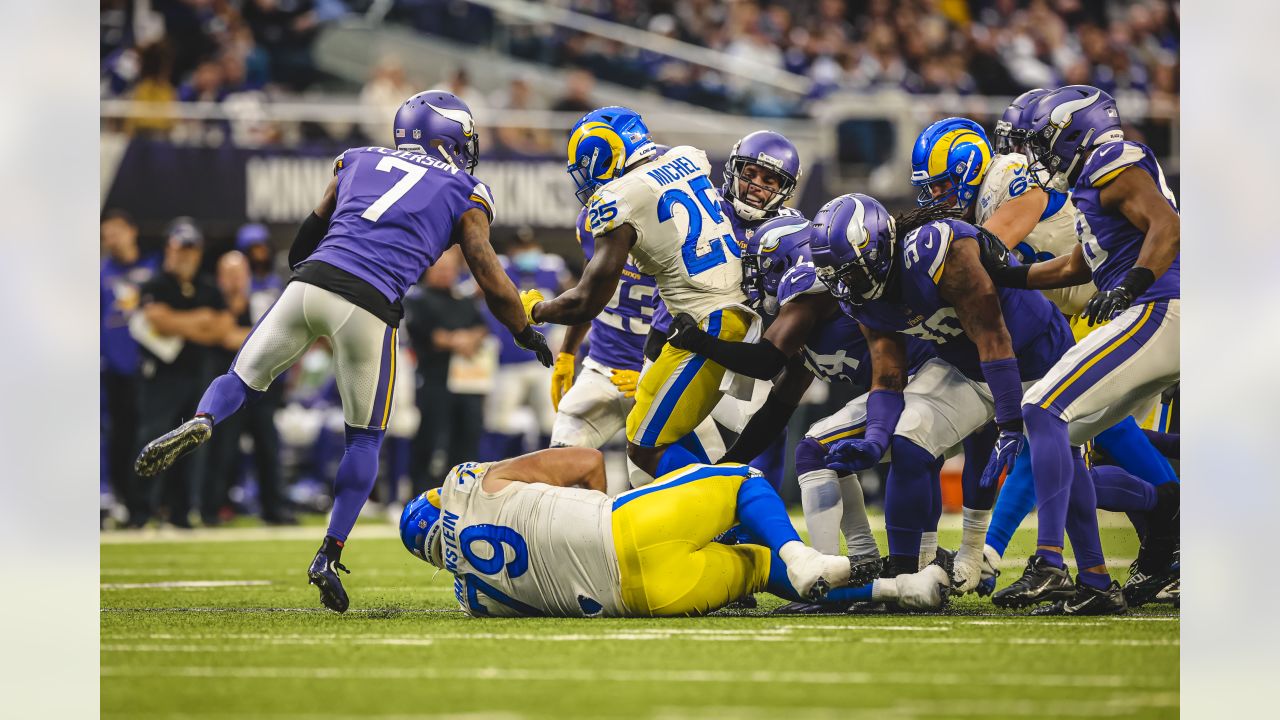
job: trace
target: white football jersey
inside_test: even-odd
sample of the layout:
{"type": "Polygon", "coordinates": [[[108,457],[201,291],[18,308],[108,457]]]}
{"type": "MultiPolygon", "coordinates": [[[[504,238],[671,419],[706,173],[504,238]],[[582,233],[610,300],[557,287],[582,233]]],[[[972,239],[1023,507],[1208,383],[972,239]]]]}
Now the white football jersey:
{"type": "Polygon", "coordinates": [[[555,487],[540,483],[511,483],[495,494],[483,491],[482,480],[490,467],[489,463],[464,463],[451,470],[441,489],[442,555],[446,569],[455,575],[455,594],[463,609],[472,616],[624,616],[620,587],[620,575],[612,534],[612,500],[603,493],[584,489],[555,487]]]}
{"type": "MultiPolygon", "coordinates": [[[[1043,261],[1072,252],[1078,241],[1075,219],[1076,211],[1067,194],[1058,190],[1049,190],[1050,199],[1045,216],[1012,251],[1022,263],[1043,261]]],[[[1017,152],[995,157],[981,184],[976,209],[977,224],[984,225],[1001,206],[1035,186],[1030,180],[1027,157],[1017,152]]],[[[1044,291],[1045,295],[1066,315],[1077,315],[1097,290],[1091,281],[1075,287],[1044,291]]]]}
{"type": "Polygon", "coordinates": [[[711,181],[711,166],[704,151],[688,146],[677,146],[655,159],[600,187],[588,204],[588,223],[594,236],[602,235],[625,223],[633,227],[638,237],[631,253],[638,270],[656,278],[659,293],[672,315],[685,311],[700,321],[713,311],[746,301],[742,288],[741,249],[717,188],[711,181]]]}

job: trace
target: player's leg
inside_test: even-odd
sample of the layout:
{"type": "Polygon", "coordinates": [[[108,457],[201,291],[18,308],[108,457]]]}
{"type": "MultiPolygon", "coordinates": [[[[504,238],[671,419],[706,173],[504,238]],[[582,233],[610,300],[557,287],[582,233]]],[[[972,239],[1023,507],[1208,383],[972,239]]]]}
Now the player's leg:
{"type": "Polygon", "coordinates": [[[870,528],[861,487],[856,474],[838,478],[837,472],[826,467],[825,458],[829,446],[840,439],[859,436],[865,432],[866,414],[866,395],[862,395],[848,403],[838,411],[811,426],[803,439],[797,446],[795,458],[802,503],[811,544],[820,551],[832,554],[838,552],[839,534],[843,534],[848,553],[873,576],[879,573],[879,549],[870,528]]]}
{"type": "Polygon", "coordinates": [[[377,478],[380,447],[391,412],[397,370],[396,353],[398,331],[370,313],[333,294],[317,288],[314,298],[308,297],[307,311],[314,329],[330,338],[334,347],[335,375],[342,403],[345,426],[345,450],[336,472],[333,507],[324,541],[309,570],[309,577],[320,589],[322,602],[331,609],[344,612],[349,602],[336,571],[345,569],[340,562],[342,549],[377,478]]]}
{"type": "Polygon", "coordinates": [[[252,329],[233,361],[230,370],[213,381],[198,402],[195,417],[149,443],[141,452],[135,464],[139,475],[151,476],[163,470],[180,457],[207,441],[211,437],[214,424],[235,412],[247,402],[260,396],[277,376],[295,362],[316,337],[308,327],[303,312],[303,303],[307,288],[314,287],[303,283],[291,281],[277,301],[252,329]]]}
{"type": "Polygon", "coordinates": [[[571,388],[561,399],[552,429],[551,447],[582,447],[599,448],[625,426],[624,397],[611,382],[608,369],[588,358],[583,364],[583,369],[571,388]]]}
{"type": "Polygon", "coordinates": [[[1129,416],[1097,435],[1093,442],[1112,457],[1119,466],[1154,485],[1178,481],[1177,475],[1168,461],[1151,442],[1133,417],[1129,416]]]}
{"type": "Polygon", "coordinates": [[[701,553],[719,535],[739,521],[754,538],[779,554],[787,564],[790,582],[802,595],[819,597],[830,587],[849,583],[849,566],[846,558],[823,555],[803,544],[791,523],[782,501],[763,478],[748,467],[737,465],[714,466],[696,465],[665,476],[649,486],[625,493],[614,500],[613,523],[618,550],[624,602],[636,614],[689,614],[709,604],[708,597],[721,599],[723,604],[764,588],[768,571],[767,564],[756,574],[704,574],[709,559],[724,557],[718,549],[701,553]],[[750,578],[732,585],[726,593],[725,583],[735,578],[750,578]]]}
{"type": "Polygon", "coordinates": [[[998,434],[995,424],[989,424],[965,439],[963,445],[965,459],[961,477],[963,492],[962,525],[962,540],[956,553],[953,572],[956,591],[962,594],[976,590],[983,579],[989,577],[994,579],[998,572],[997,567],[985,557],[984,547],[997,488],[994,482],[988,487],[982,487],[980,480],[998,434]]]}
{"type": "Polygon", "coordinates": [[[1069,350],[1050,371],[1024,395],[1023,415],[1030,446],[1038,509],[1037,551],[1028,562],[1023,577],[994,596],[997,605],[1019,606],[1051,599],[1062,599],[1070,584],[1061,555],[1072,492],[1091,493],[1092,477],[1077,478],[1074,459],[1080,445],[1131,413],[1136,399],[1146,398],[1176,381],[1178,374],[1178,300],[1134,306],[1069,350]]]}
{"type": "MultiPolygon", "coordinates": [[[[666,344],[651,368],[641,375],[635,399],[636,403],[627,419],[628,455],[641,470],[655,476],[664,450],[695,429],[711,412],[722,396],[720,386],[726,369],[700,356],[666,344]]],[[[745,337],[753,317],[744,311],[732,308],[713,311],[704,322],[706,333],[723,340],[738,341],[745,337]]]]}

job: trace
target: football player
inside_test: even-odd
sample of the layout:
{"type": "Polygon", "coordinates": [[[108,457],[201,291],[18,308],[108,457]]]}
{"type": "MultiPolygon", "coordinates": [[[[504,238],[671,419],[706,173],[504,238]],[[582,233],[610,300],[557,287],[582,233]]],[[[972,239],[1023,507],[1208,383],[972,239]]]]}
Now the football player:
{"type": "MultiPolygon", "coordinates": [[[[1050,489],[1072,486],[1072,500],[1086,473],[1077,447],[1092,436],[1087,431],[1100,419],[1114,422],[1132,413],[1138,405],[1179,381],[1180,266],[1179,261],[1180,220],[1175,199],[1151,150],[1143,145],[1124,140],[1114,98],[1092,86],[1068,86],[1043,96],[1034,106],[1026,143],[1034,172],[1043,171],[1072,185],[1080,242],[1069,255],[1033,265],[1008,267],[992,273],[1003,286],[1043,289],[1066,287],[1092,280],[1098,289],[1082,312],[1089,323],[1112,321],[1074,346],[1026,395],[1022,413],[1030,437],[1040,525],[1036,552],[1029,560],[1023,577],[994,597],[1009,603],[1039,600],[1068,583],[1061,565],[1061,535],[1053,534],[1063,509],[1044,500],[1050,489]]],[[[1124,595],[1136,605],[1148,600],[1167,584],[1178,534],[1177,493],[1164,494],[1144,537],[1136,571],[1127,582],[1124,595]]],[[[1105,584],[1105,566],[1099,553],[1094,567],[1080,573],[1073,597],[1052,607],[1060,613],[1079,614],[1117,606],[1114,584],[1105,584]]]]}
{"type": "MultiPolygon", "coordinates": [[[[924,130],[917,139],[912,154],[912,183],[920,189],[918,203],[923,207],[954,207],[967,222],[977,222],[999,239],[1024,266],[1069,253],[1076,246],[1075,211],[1064,190],[1029,171],[1025,156],[1020,154],[1032,103],[1049,91],[1032,90],[1016,98],[997,125],[998,145],[1006,153],[994,156],[982,128],[971,120],[956,117],[940,120],[924,130]]],[[[983,552],[987,565],[996,566],[1014,532],[1034,506],[1035,498],[1029,454],[1022,453],[1007,477],[995,507],[983,552]]],[[[1096,440],[1123,468],[1155,485],[1177,480],[1172,468],[1151,445],[1133,419],[1127,417],[1099,435],[1096,440]]],[[[1094,289],[1087,284],[1044,292],[1066,317],[1077,316],[1094,289]]],[[[1074,337],[1078,339],[1089,331],[1085,322],[1071,322],[1074,337]]],[[[978,591],[987,595],[995,584],[992,576],[978,591]]]]}
{"type": "Polygon", "coordinates": [[[465,463],[453,468],[440,489],[428,491],[406,506],[400,524],[402,542],[413,555],[454,575],[454,593],[464,611],[473,616],[659,617],[705,615],[749,593],[767,590],[787,599],[847,601],[860,598],[897,601],[910,607],[939,605],[949,589],[946,571],[935,565],[917,577],[877,581],[858,587],[847,587],[851,574],[848,558],[820,553],[801,541],[780,498],[757,470],[740,464],[691,465],[665,475],[650,485],[611,498],[604,493],[604,467],[600,452],[583,448],[553,448],[491,464],[465,463]],[[739,522],[754,542],[727,546],[713,540],[739,522]]]}
{"type": "Polygon", "coordinates": [[[277,376],[292,365],[318,337],[328,337],[336,356],[336,373],[346,426],[346,449],[336,475],[333,510],[323,543],[308,570],[309,581],[319,587],[322,604],[343,613],[350,603],[338,575],[342,548],[376,479],[379,449],[391,410],[396,371],[395,354],[403,294],[445,250],[457,242],[490,307],[521,346],[533,352],[548,367],[552,356],[542,335],[529,325],[519,295],[496,258],[488,236],[495,206],[488,187],[470,175],[478,160],[478,139],[470,109],[448,92],[429,91],[412,96],[398,109],[393,124],[396,149],[364,147],[348,149],[336,159],[333,177],[315,211],[302,223],[289,256],[295,272],[280,298],[252,329],[227,373],[212,381],[198,405],[195,417],[145,446],[135,465],[141,475],[154,475],[210,438],[214,425],[266,391],[277,376]]]}
{"type": "MultiPolygon", "coordinates": [[[[920,472],[897,472],[897,479],[916,499],[928,496],[927,462],[994,418],[1000,433],[979,485],[993,490],[998,476],[1011,465],[1023,443],[1022,387],[1043,377],[1073,344],[1066,320],[1042,294],[996,287],[983,266],[979,246],[990,241],[979,228],[952,218],[935,219],[938,208],[924,208],[895,223],[876,200],[856,193],[831,200],[815,218],[811,247],[819,275],[838,297],[846,300],[867,334],[871,349],[873,388],[900,393],[894,412],[892,448],[895,472],[906,458],[921,457],[920,472]],[[917,336],[934,343],[939,358],[925,363],[904,393],[906,360],[902,334],[917,336]],[[899,225],[906,236],[898,240],[899,225]]],[[[1068,485],[1038,492],[1041,506],[1060,505],[1081,568],[1107,579],[1097,532],[1096,501],[1091,492],[1072,492],[1068,485]]],[[[1078,418],[1080,432],[1098,433],[1097,418],[1078,418]]],[[[1057,600],[1073,591],[1069,584],[1052,588],[1049,599],[1057,600]]],[[[866,453],[865,441],[851,448],[857,456],[866,453]]],[[[1125,473],[1116,482],[1144,483],[1125,473]]],[[[1111,612],[1111,605],[1089,608],[1089,612],[1111,612]]],[[[1086,472],[1080,479],[1092,491],[1092,480],[1086,472]]],[[[1123,603],[1117,585],[1110,597],[1123,603]]]]}
{"type": "MultiPolygon", "coordinates": [[[[759,331],[759,317],[742,303],[740,250],[710,177],[710,165],[704,152],[689,146],[675,147],[656,160],[657,149],[639,115],[624,107],[605,107],[587,114],[573,127],[568,144],[568,171],[577,184],[577,198],[588,208],[588,223],[595,238],[595,252],[577,286],[548,302],[536,291],[522,294],[529,321],[576,325],[596,317],[614,294],[629,256],[635,259],[637,269],[654,277],[661,297],[670,309],[695,315],[711,334],[737,340],[759,331]]],[[[657,478],[666,450],[700,424],[720,399],[724,367],[670,346],[664,348],[651,369],[640,376],[634,405],[627,419],[628,456],[641,470],[657,478]]],[[[682,467],[685,458],[681,458],[669,467],[682,467]]]]}

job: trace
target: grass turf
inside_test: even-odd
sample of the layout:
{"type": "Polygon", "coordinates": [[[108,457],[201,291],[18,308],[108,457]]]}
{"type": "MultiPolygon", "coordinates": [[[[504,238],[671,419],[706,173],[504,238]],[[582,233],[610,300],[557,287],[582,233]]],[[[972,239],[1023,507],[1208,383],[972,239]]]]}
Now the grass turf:
{"type": "MultiPolygon", "coordinates": [[[[353,609],[341,617],[319,608],[317,591],[305,584],[305,569],[319,542],[316,529],[216,531],[205,538],[120,542],[125,534],[109,534],[101,552],[101,705],[103,718],[412,717],[447,715],[471,717],[838,718],[986,717],[1177,717],[1179,617],[1166,606],[1146,606],[1120,618],[1032,618],[999,610],[972,595],[953,600],[947,614],[821,617],[767,616],[781,601],[760,594],[760,609],[687,620],[471,619],[458,612],[449,579],[406,553],[388,526],[362,523],[343,558],[355,573],[344,577],[353,609]]],[[[1104,527],[1104,542],[1119,580],[1137,549],[1129,529],[1104,527]]],[[[1000,585],[1014,581],[1034,540],[1034,530],[1022,529],[1008,550],[1000,585]]],[[[956,547],[959,531],[942,531],[942,545],[956,547]]]]}

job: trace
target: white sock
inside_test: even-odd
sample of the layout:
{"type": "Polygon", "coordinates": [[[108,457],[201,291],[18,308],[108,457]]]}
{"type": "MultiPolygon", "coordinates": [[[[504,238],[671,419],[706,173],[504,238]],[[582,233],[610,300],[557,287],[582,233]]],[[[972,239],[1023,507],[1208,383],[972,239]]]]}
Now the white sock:
{"type": "Polygon", "coordinates": [[[921,538],[919,561],[919,570],[925,567],[935,559],[938,546],[938,533],[935,531],[922,533],[921,538]]]}
{"type": "Polygon", "coordinates": [[[800,563],[811,558],[816,557],[821,563],[821,576],[834,586],[840,586],[847,583],[851,576],[851,567],[845,556],[823,554],[799,541],[788,541],[778,551],[779,557],[789,566],[800,563]]]}
{"type": "Polygon", "coordinates": [[[840,522],[840,527],[846,541],[848,555],[879,555],[879,548],[872,533],[866,510],[864,495],[857,474],[843,477],[839,479],[843,510],[840,522]]]}
{"type": "Polygon", "coordinates": [[[655,478],[636,465],[628,458],[627,461],[628,477],[631,488],[640,488],[653,482],[655,478]]]}
{"type": "Polygon", "coordinates": [[[881,578],[873,581],[872,592],[872,597],[873,601],[890,601],[898,599],[899,595],[895,579],[891,578],[881,578]]]}
{"type": "Polygon", "coordinates": [[[835,471],[826,468],[801,474],[798,479],[804,515],[809,534],[809,544],[815,549],[825,554],[834,555],[839,554],[839,533],[842,527],[842,514],[844,510],[841,495],[841,487],[835,471]]]}
{"type": "Polygon", "coordinates": [[[778,554],[785,564],[791,565],[798,562],[805,558],[811,553],[816,551],[799,541],[789,541],[778,549],[778,554]]]}
{"type": "Polygon", "coordinates": [[[982,554],[986,535],[989,525],[992,509],[980,510],[964,507],[963,511],[961,547],[976,550],[978,555],[982,554]]]}

